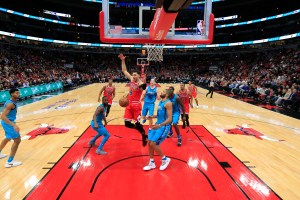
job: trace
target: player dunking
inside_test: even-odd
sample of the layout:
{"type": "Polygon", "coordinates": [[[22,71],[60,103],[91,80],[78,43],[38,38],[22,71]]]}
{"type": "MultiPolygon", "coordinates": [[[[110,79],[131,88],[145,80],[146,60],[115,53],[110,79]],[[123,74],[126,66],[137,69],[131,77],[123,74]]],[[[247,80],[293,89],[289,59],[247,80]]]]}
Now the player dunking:
{"type": "Polygon", "coordinates": [[[182,102],[185,109],[185,120],[183,119],[184,115],[181,109],[181,116],[183,123],[183,127],[182,125],[183,130],[186,126],[189,126],[189,107],[192,106],[190,99],[192,99],[193,98],[190,92],[185,88],[185,84],[183,83],[180,84],[180,89],[178,93],[178,95],[181,101],[182,102]]]}
{"type": "Polygon", "coordinates": [[[106,96],[108,99],[108,104],[106,113],[106,117],[107,117],[110,111],[110,110],[112,103],[113,100],[115,96],[115,90],[116,90],[114,86],[113,87],[113,82],[112,78],[110,78],[108,84],[108,85],[103,86],[101,90],[100,91],[98,98],[98,102],[100,102],[100,99],[103,92],[104,92],[104,95],[102,96],[106,96]]]}
{"type": "Polygon", "coordinates": [[[151,127],[153,123],[152,121],[152,117],[154,113],[155,102],[157,98],[157,88],[155,85],[155,80],[153,79],[151,79],[150,84],[147,88],[143,93],[141,97],[141,101],[144,100],[144,103],[142,111],[142,115],[143,123],[145,123],[146,119],[145,119],[148,112],[149,122],[149,127],[151,127]]]}
{"type": "MultiPolygon", "coordinates": [[[[178,95],[176,94],[174,94],[174,88],[172,85],[170,88],[169,86],[170,93],[169,98],[172,103],[173,106],[172,111],[172,123],[174,127],[177,134],[178,140],[178,144],[176,145],[180,146],[182,145],[182,141],[179,128],[178,126],[179,116],[180,118],[180,113],[182,110],[183,118],[184,122],[186,120],[185,113],[185,108],[182,103],[178,95]]],[[[171,137],[173,133],[171,128],[169,136],[170,137],[171,137]]]]}
{"type": "Polygon", "coordinates": [[[193,99],[195,99],[195,101],[198,108],[197,92],[197,88],[194,84],[193,85],[191,81],[189,81],[188,90],[191,94],[193,98],[191,98],[191,105],[193,105],[193,99]]]}
{"type": "Polygon", "coordinates": [[[18,89],[11,89],[9,92],[11,96],[11,97],[4,105],[4,109],[1,116],[1,124],[5,132],[5,139],[3,139],[0,145],[0,158],[5,158],[6,156],[7,155],[1,153],[3,149],[10,140],[14,141],[13,146],[12,144],[10,155],[7,162],[6,161],[5,167],[8,168],[18,166],[22,164],[22,162],[16,161],[15,162],[14,157],[16,153],[21,140],[19,132],[20,130],[18,126],[16,125],[15,121],[17,113],[17,107],[16,102],[18,98],[19,100],[20,94],[18,89]]]}
{"type": "Polygon", "coordinates": [[[130,91],[128,95],[129,105],[126,107],[124,116],[125,124],[126,127],[138,130],[141,134],[142,136],[143,146],[146,146],[147,142],[147,136],[144,129],[142,124],[139,123],[138,117],[140,116],[142,107],[140,100],[143,90],[145,90],[147,86],[147,84],[143,84],[139,77],[140,77],[139,73],[137,72],[133,72],[131,76],[127,70],[125,61],[126,57],[122,54],[119,54],[119,59],[120,57],[122,67],[122,71],[126,77],[130,80],[130,91]],[[131,123],[131,121],[135,121],[135,124],[131,123]]]}
{"type": "Polygon", "coordinates": [[[154,150],[160,156],[162,157],[162,163],[160,167],[160,170],[165,170],[169,164],[171,160],[170,158],[166,157],[160,147],[160,145],[165,139],[171,127],[172,117],[172,104],[170,100],[168,99],[170,92],[169,90],[165,90],[167,91],[162,91],[161,96],[160,94],[161,100],[159,103],[157,112],[157,116],[152,116],[157,118],[157,122],[156,123],[149,132],[149,137],[148,138],[149,142],[148,144],[148,148],[150,159],[149,164],[142,169],[146,171],[153,169],[157,168],[156,167],[154,160],[154,150]]]}

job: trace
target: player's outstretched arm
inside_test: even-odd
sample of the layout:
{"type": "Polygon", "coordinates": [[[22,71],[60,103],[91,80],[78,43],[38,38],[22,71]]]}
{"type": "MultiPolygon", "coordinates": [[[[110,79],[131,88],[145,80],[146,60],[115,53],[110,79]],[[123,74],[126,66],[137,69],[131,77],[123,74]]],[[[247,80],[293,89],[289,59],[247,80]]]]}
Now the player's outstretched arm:
{"type": "Polygon", "coordinates": [[[121,61],[122,71],[125,76],[126,76],[131,82],[133,78],[127,70],[126,63],[125,62],[126,56],[122,55],[124,54],[119,54],[119,56],[117,57],[119,57],[121,61]]]}

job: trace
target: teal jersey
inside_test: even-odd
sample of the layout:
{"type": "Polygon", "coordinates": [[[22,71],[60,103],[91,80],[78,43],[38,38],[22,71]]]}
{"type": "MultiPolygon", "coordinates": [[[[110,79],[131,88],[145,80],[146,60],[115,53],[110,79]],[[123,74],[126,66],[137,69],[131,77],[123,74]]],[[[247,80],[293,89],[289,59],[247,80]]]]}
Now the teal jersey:
{"type": "Polygon", "coordinates": [[[172,112],[175,113],[180,113],[180,106],[177,101],[178,94],[177,96],[177,94],[173,94],[175,95],[171,98],[169,98],[172,103],[173,107],[173,108],[172,112]]]}
{"type": "Polygon", "coordinates": [[[152,90],[150,86],[148,86],[146,90],[144,102],[147,103],[151,103],[151,104],[155,103],[157,94],[157,87],[154,87],[152,90]]]}
{"type": "MultiPolygon", "coordinates": [[[[103,104],[101,104],[97,107],[100,108],[98,107],[103,107],[104,108],[103,112],[96,116],[96,121],[99,127],[100,126],[102,125],[103,127],[103,125],[102,121],[105,115],[106,111],[106,109],[103,104]]],[[[92,121],[93,123],[93,120],[92,121]]]]}
{"type": "Polygon", "coordinates": [[[7,104],[11,103],[14,104],[15,108],[11,110],[10,111],[7,116],[8,119],[13,122],[16,120],[17,112],[17,106],[15,102],[9,99],[9,100],[6,101],[4,105],[4,109],[5,108],[7,104]]]}
{"type": "Polygon", "coordinates": [[[169,98],[168,100],[163,101],[161,100],[158,105],[157,116],[157,120],[156,124],[160,124],[164,122],[168,117],[167,115],[167,111],[165,107],[165,104],[168,102],[170,102],[169,98]]]}

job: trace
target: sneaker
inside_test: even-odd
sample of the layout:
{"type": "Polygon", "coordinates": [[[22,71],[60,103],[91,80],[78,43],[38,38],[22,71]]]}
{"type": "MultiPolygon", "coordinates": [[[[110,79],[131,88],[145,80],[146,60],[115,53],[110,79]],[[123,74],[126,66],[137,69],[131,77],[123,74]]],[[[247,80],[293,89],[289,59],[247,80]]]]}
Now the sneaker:
{"type": "Polygon", "coordinates": [[[8,168],[14,167],[18,166],[22,164],[22,162],[16,161],[12,160],[14,161],[8,162],[6,162],[5,167],[8,168]]]}
{"type": "Polygon", "coordinates": [[[137,118],[137,122],[140,122],[141,118],[141,116],[140,114],[137,118]]]}
{"type": "Polygon", "coordinates": [[[7,157],[8,156],[4,154],[0,154],[0,159],[7,157]]]}
{"type": "Polygon", "coordinates": [[[167,138],[171,138],[173,134],[173,131],[170,130],[169,135],[168,133],[167,138]]]}
{"type": "Polygon", "coordinates": [[[96,154],[102,155],[106,155],[108,153],[102,150],[97,149],[96,152],[96,154]]]}
{"type": "Polygon", "coordinates": [[[166,169],[168,166],[171,160],[171,159],[167,157],[165,160],[162,160],[162,165],[161,163],[160,169],[161,171],[166,169]]]}
{"type": "Polygon", "coordinates": [[[178,138],[178,144],[176,145],[181,146],[182,144],[182,139],[180,138],[178,138]]]}
{"type": "Polygon", "coordinates": [[[186,128],[186,124],[184,123],[182,126],[183,130],[184,129],[186,128]]]}
{"type": "Polygon", "coordinates": [[[143,119],[142,121],[143,125],[147,120],[145,119],[143,119]]]}
{"type": "Polygon", "coordinates": [[[92,147],[97,145],[94,143],[96,142],[91,142],[91,141],[87,144],[92,147]]]}
{"type": "Polygon", "coordinates": [[[189,121],[187,121],[186,124],[189,128],[189,121]]]}
{"type": "Polygon", "coordinates": [[[142,146],[145,147],[146,146],[148,141],[147,140],[148,136],[145,134],[143,134],[142,137],[142,146]]]}
{"type": "Polygon", "coordinates": [[[156,167],[155,162],[149,161],[149,164],[147,166],[143,167],[143,169],[144,171],[148,171],[152,169],[155,169],[156,167]]]}

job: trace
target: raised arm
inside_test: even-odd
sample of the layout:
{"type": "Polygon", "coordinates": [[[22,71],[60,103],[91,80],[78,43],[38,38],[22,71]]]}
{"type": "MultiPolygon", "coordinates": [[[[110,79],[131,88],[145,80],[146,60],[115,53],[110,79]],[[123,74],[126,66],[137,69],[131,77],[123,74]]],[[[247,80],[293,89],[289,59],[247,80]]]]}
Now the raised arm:
{"type": "Polygon", "coordinates": [[[131,82],[133,78],[127,70],[125,60],[126,58],[127,57],[122,54],[118,54],[120,55],[117,57],[119,57],[121,61],[122,71],[125,76],[126,76],[131,82]]]}

